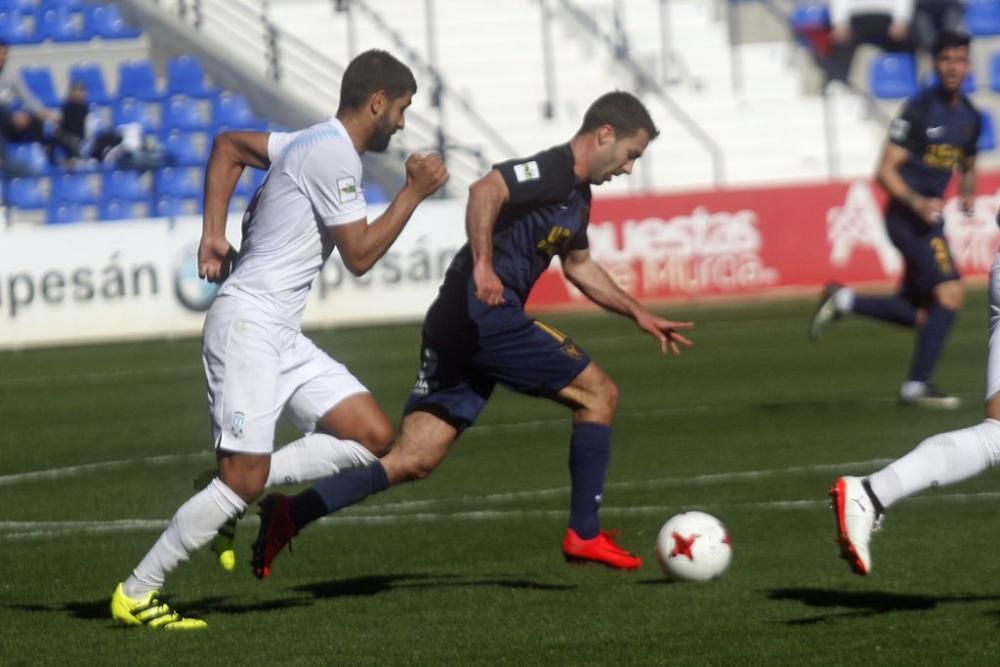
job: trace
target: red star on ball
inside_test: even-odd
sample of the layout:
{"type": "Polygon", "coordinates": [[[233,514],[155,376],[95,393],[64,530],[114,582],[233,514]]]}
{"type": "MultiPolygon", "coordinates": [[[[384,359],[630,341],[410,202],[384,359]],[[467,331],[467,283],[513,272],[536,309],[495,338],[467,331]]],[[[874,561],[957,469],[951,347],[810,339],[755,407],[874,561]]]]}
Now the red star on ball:
{"type": "Polygon", "coordinates": [[[674,546],[670,554],[671,558],[682,556],[686,556],[689,560],[693,560],[692,547],[700,534],[692,534],[687,538],[674,531],[672,537],[674,541],[674,546]]]}

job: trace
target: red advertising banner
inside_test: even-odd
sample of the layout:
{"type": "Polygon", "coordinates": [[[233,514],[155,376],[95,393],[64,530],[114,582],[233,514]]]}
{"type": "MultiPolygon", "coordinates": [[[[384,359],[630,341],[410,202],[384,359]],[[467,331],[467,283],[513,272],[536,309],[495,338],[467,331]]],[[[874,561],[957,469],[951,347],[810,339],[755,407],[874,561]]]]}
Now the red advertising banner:
{"type": "MultiPolygon", "coordinates": [[[[851,283],[895,283],[903,271],[903,260],[885,232],[883,212],[885,198],[880,188],[868,179],[849,182],[734,190],[718,190],[666,195],[594,199],[589,236],[592,256],[631,294],[642,301],[759,294],[781,290],[814,289],[830,280],[851,283]]],[[[945,199],[945,230],[957,265],[964,276],[982,276],[989,272],[1000,235],[995,219],[1000,201],[1000,172],[980,174],[975,208],[970,216],[963,213],[953,192],[945,199]]],[[[578,304],[587,300],[564,280],[556,265],[537,282],[529,305],[547,307],[578,304]]]]}

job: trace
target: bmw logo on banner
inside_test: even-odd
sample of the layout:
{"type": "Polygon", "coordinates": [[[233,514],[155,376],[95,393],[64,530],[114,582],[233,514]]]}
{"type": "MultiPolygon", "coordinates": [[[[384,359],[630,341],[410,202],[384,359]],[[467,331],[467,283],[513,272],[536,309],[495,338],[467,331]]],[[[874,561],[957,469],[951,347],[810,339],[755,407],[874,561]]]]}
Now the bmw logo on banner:
{"type": "Polygon", "coordinates": [[[176,258],[174,272],[174,287],[177,298],[184,307],[192,311],[199,312],[207,311],[214,300],[218,290],[218,286],[198,277],[197,257],[198,243],[192,243],[183,247],[176,258]]]}

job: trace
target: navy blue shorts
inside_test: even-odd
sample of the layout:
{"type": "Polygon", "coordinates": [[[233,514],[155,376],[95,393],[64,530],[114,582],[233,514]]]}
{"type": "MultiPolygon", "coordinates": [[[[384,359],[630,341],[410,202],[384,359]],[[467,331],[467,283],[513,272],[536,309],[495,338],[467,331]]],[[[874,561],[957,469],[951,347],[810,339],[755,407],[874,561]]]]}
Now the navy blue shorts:
{"type": "Polygon", "coordinates": [[[890,208],[886,215],[887,230],[891,241],[900,251],[904,258],[905,271],[900,289],[900,296],[919,306],[927,305],[933,301],[933,290],[939,284],[947,281],[959,279],[959,275],[943,232],[943,224],[930,226],[911,214],[895,212],[890,208]]]}
{"type": "Polygon", "coordinates": [[[403,412],[408,414],[416,410],[427,410],[439,414],[461,431],[474,422],[497,384],[527,395],[552,397],[574,380],[590,363],[590,357],[564,334],[527,316],[515,295],[506,292],[507,303],[493,308],[487,307],[470,294],[446,287],[428,312],[423,331],[420,370],[403,412]]]}

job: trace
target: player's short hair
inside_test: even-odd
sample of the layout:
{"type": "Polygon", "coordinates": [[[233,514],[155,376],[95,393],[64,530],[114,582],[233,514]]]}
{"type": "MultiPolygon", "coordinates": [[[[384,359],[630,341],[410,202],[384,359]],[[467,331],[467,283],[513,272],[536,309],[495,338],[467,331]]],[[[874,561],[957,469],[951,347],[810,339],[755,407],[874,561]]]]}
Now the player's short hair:
{"type": "Polygon", "coordinates": [[[416,81],[410,68],[385,50],[371,49],[360,54],[351,61],[346,69],[342,78],[338,111],[360,109],[374,93],[382,89],[390,99],[396,99],[407,94],[414,94],[417,89],[416,81]]]}
{"type": "Polygon", "coordinates": [[[648,111],[641,101],[631,94],[623,91],[614,91],[602,95],[592,103],[584,115],[582,125],[576,134],[580,135],[591,132],[604,125],[609,125],[614,128],[616,137],[629,137],[644,129],[648,133],[650,140],[655,139],[659,133],[648,111]]]}
{"type": "Polygon", "coordinates": [[[933,54],[936,58],[944,49],[963,47],[968,47],[971,42],[971,38],[969,34],[960,30],[946,29],[940,32],[934,44],[933,50],[933,54]]]}

